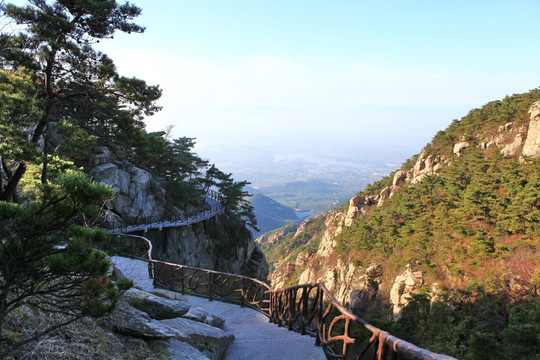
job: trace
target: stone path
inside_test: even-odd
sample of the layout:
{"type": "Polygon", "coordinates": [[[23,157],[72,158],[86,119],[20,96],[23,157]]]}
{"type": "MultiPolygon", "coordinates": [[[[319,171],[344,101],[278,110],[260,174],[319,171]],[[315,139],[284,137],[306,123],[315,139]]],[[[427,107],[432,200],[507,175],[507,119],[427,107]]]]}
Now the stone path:
{"type": "MultiPolygon", "coordinates": [[[[227,360],[260,360],[319,359],[324,360],[325,356],[321,348],[314,345],[315,339],[308,336],[304,336],[268,322],[268,318],[255,310],[240,307],[236,305],[215,301],[210,302],[206,299],[192,296],[183,295],[173,292],[167,292],[172,297],[180,297],[193,305],[199,306],[225,320],[225,330],[235,335],[235,340],[230,347],[227,360]]],[[[149,291],[153,290],[152,280],[148,277],[148,267],[146,262],[119,257],[113,257],[113,261],[123,274],[130,278],[144,290],[149,291]]]]}

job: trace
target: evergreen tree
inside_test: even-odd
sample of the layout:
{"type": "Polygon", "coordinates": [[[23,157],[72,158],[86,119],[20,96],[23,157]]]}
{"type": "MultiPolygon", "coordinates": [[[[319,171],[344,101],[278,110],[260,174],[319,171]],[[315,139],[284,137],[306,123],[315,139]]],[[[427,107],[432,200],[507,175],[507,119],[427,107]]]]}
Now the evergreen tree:
{"type": "MultiPolygon", "coordinates": [[[[120,5],[113,0],[87,1],[75,0],[60,0],[52,2],[44,0],[29,0],[28,5],[23,7],[8,4],[1,7],[5,16],[15,22],[21,30],[16,33],[0,33],[0,64],[3,70],[16,71],[23,66],[35,87],[34,104],[26,103],[24,110],[29,110],[17,117],[10,116],[1,118],[2,125],[27,132],[27,147],[42,153],[42,182],[47,182],[47,163],[49,152],[63,150],[48,146],[47,132],[55,127],[61,129],[64,124],[73,125],[88,135],[96,136],[107,145],[113,141],[129,153],[137,144],[133,143],[144,134],[143,117],[160,109],[155,104],[161,93],[157,86],[149,86],[142,80],[119,76],[111,59],[104,54],[93,49],[92,45],[101,39],[111,38],[116,31],[131,32],[141,32],[145,29],[131,21],[140,14],[140,9],[128,3],[120,5]]],[[[30,160],[35,160],[12,152],[9,157],[2,153],[2,187],[0,191],[0,200],[16,201],[16,190],[30,160]]]]}
{"type": "Polygon", "coordinates": [[[47,184],[40,185],[37,199],[23,205],[0,201],[0,359],[22,346],[38,339],[45,334],[85,316],[97,317],[109,314],[115,307],[119,297],[119,290],[128,288],[131,284],[125,281],[113,282],[108,276],[110,262],[106,254],[94,248],[95,244],[105,240],[107,235],[100,230],[92,227],[100,212],[103,203],[113,195],[111,189],[104,185],[92,183],[87,176],[79,172],[67,172],[47,184]],[[46,328],[35,329],[34,333],[25,336],[5,329],[5,325],[14,311],[24,308],[45,313],[62,313],[61,322],[50,322],[46,328]]]}

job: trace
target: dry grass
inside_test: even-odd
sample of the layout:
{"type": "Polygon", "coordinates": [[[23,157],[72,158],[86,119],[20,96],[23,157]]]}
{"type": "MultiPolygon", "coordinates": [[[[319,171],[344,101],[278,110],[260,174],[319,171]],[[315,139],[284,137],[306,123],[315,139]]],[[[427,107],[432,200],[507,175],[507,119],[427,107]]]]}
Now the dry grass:
{"type": "MultiPolygon", "coordinates": [[[[25,346],[15,354],[7,358],[14,360],[45,360],[60,359],[87,360],[108,359],[112,360],[131,359],[167,359],[166,352],[164,348],[158,344],[113,333],[112,329],[104,325],[105,321],[97,321],[93,319],[82,319],[50,333],[39,340],[25,346]]],[[[14,340],[18,337],[26,336],[55,322],[62,320],[62,316],[57,314],[49,315],[22,310],[11,315],[5,327],[13,336],[14,340]]]]}

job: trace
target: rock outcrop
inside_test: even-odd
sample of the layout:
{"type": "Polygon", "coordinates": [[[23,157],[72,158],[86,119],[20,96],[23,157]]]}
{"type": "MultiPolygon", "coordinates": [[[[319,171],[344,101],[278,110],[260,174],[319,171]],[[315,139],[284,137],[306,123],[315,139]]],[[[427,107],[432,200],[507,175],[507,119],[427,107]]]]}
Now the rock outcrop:
{"type": "Polygon", "coordinates": [[[276,232],[264,234],[257,238],[256,241],[257,244],[265,244],[263,243],[275,244],[278,240],[294,230],[289,228],[284,229],[276,232]]]}
{"type": "Polygon", "coordinates": [[[352,312],[361,317],[374,302],[379,292],[379,289],[383,279],[383,267],[379,264],[372,264],[367,268],[361,285],[350,292],[350,296],[349,305],[352,312]]]}
{"type": "Polygon", "coordinates": [[[344,221],[344,226],[350,226],[354,221],[358,214],[362,215],[365,214],[366,210],[369,206],[373,205],[378,202],[378,198],[371,196],[354,196],[349,202],[349,206],[344,221]]]}
{"type": "Polygon", "coordinates": [[[535,102],[530,108],[528,113],[529,121],[529,125],[527,135],[524,144],[522,152],[523,155],[533,157],[540,157],[540,102],[535,102]]]}
{"type": "Polygon", "coordinates": [[[424,283],[422,271],[412,271],[408,264],[406,271],[400,275],[396,277],[392,286],[390,293],[390,303],[392,304],[394,317],[398,317],[403,308],[408,305],[412,294],[416,293],[423,284],[424,283]]]}
{"type": "Polygon", "coordinates": [[[173,358],[192,359],[205,359],[218,360],[223,359],[228,348],[234,339],[234,335],[223,330],[224,322],[219,318],[198,307],[192,307],[184,301],[163,298],[142,290],[132,289],[126,291],[125,302],[118,307],[112,315],[103,320],[118,333],[148,340],[161,340],[173,358]]]}
{"type": "Polygon", "coordinates": [[[164,189],[154,179],[150,173],[134,166],[130,166],[124,169],[113,163],[105,163],[92,168],[88,173],[91,178],[97,182],[103,183],[111,186],[116,193],[114,197],[107,205],[109,220],[113,222],[115,227],[123,226],[127,224],[131,224],[139,220],[162,218],[164,214],[166,201],[164,189]]]}
{"type": "Polygon", "coordinates": [[[470,146],[470,142],[466,141],[464,141],[454,144],[453,150],[454,154],[458,157],[462,155],[464,151],[464,150],[470,146]]]}
{"type": "MultiPolygon", "coordinates": [[[[251,276],[265,281],[268,274],[268,266],[265,256],[253,240],[252,233],[247,229],[244,220],[230,214],[223,214],[219,216],[192,225],[150,230],[142,235],[152,240],[154,258],[179,264],[251,276]]],[[[116,192],[114,198],[106,204],[106,213],[108,222],[111,227],[120,227],[136,223],[149,223],[184,216],[185,212],[168,202],[165,189],[159,180],[155,178],[148,172],[134,166],[123,167],[114,163],[99,163],[104,160],[98,160],[99,164],[88,171],[89,176],[94,180],[111,186],[116,192]]],[[[209,205],[202,201],[200,208],[189,208],[190,212],[205,211],[209,205]]],[[[103,148],[99,148],[99,155],[106,155],[107,151],[103,148]]]]}

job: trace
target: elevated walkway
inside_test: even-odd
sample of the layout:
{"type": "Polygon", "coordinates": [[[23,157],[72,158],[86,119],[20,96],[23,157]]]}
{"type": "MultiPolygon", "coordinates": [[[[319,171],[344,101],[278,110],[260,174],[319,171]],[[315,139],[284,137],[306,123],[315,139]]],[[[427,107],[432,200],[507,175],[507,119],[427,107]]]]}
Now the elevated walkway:
{"type": "MultiPolygon", "coordinates": [[[[234,360],[274,360],[305,359],[324,360],[325,356],[321,348],[315,345],[315,338],[297,333],[271,323],[266,316],[252,309],[240,307],[232,304],[216,301],[211,301],[198,297],[169,292],[170,297],[180,297],[192,304],[201,307],[225,320],[225,330],[235,335],[235,340],[230,347],[227,359],[234,360]]],[[[153,283],[148,274],[148,262],[121,257],[113,257],[113,261],[116,267],[121,270],[123,274],[132,279],[136,285],[147,291],[154,290],[153,283]]]]}
{"type": "Polygon", "coordinates": [[[186,226],[206,220],[223,213],[225,209],[224,205],[219,201],[214,198],[206,197],[206,203],[210,206],[209,210],[201,211],[195,214],[174,219],[153,221],[150,219],[145,219],[145,223],[130,225],[122,227],[114,227],[108,231],[113,234],[131,233],[139,231],[143,231],[145,232],[151,229],[160,229],[174,227],[186,226]]]}

